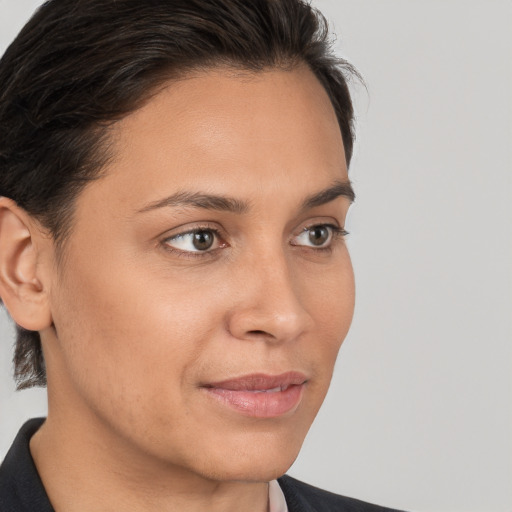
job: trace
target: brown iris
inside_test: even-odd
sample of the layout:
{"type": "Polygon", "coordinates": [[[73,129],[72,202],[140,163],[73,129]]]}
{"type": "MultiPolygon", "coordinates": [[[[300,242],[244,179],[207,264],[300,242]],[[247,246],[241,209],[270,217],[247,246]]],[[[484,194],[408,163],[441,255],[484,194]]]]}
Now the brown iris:
{"type": "Polygon", "coordinates": [[[213,232],[205,230],[197,231],[197,232],[193,233],[193,244],[194,248],[200,251],[204,251],[210,249],[214,242],[214,236],[213,232]]]}
{"type": "Polygon", "coordinates": [[[329,239],[330,233],[328,228],[324,226],[315,226],[309,230],[309,239],[312,244],[316,246],[320,246],[325,244],[329,239]]]}

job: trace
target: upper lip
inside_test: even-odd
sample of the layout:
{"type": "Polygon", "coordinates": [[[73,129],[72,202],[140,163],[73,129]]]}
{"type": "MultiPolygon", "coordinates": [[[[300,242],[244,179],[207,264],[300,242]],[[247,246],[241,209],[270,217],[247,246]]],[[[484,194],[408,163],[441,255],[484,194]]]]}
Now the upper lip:
{"type": "Polygon", "coordinates": [[[261,373],[250,374],[231,379],[206,384],[202,387],[222,389],[236,391],[248,391],[269,390],[277,388],[285,389],[292,385],[302,385],[307,381],[307,377],[303,373],[295,371],[291,371],[277,375],[269,375],[261,373]]]}

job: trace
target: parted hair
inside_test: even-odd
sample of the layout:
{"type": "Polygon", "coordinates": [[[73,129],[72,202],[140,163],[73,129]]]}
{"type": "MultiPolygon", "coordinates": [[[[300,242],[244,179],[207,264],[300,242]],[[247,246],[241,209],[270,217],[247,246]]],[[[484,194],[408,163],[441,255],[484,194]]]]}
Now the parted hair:
{"type": "MultiPolygon", "coordinates": [[[[206,70],[220,65],[256,73],[270,68],[291,69],[300,65],[308,66],[326,90],[337,116],[348,164],[351,160],[354,137],[352,104],[347,82],[358,73],[344,60],[334,55],[327,23],[322,15],[305,0],[49,0],[38,9],[0,59],[0,195],[10,198],[43,226],[53,238],[58,253],[65,250],[65,243],[73,224],[73,207],[78,194],[87,183],[99,178],[109,159],[109,126],[143,105],[163,84],[195,70],[206,70]]],[[[16,326],[17,334],[14,358],[14,375],[19,389],[46,384],[46,372],[39,333],[16,326]]]]}

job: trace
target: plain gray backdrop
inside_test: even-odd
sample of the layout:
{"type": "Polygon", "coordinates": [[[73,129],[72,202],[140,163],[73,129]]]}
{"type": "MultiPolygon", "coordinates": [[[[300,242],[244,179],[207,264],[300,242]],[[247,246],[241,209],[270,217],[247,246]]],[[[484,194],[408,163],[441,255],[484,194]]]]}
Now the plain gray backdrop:
{"type": "MultiPolygon", "coordinates": [[[[356,312],[352,328],[341,350],[331,390],[290,474],[326,489],[377,503],[420,512],[508,512],[512,511],[512,129],[512,2],[503,0],[315,0],[338,34],[335,45],[339,54],[349,59],[364,76],[369,91],[354,83],[358,139],[350,174],[358,197],[348,221],[350,248],[355,268],[357,288],[356,312]]],[[[0,460],[25,418],[46,414],[45,390],[15,391],[11,377],[13,329],[4,313],[0,319],[0,460]]],[[[4,50],[40,2],[36,0],[0,0],[0,54],[4,50]]]]}

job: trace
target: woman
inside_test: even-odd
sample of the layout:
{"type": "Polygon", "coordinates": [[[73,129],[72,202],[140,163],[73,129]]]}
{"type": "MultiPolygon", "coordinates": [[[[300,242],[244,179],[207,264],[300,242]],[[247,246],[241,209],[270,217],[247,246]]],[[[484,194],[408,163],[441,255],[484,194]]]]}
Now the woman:
{"type": "Polygon", "coordinates": [[[346,214],[354,196],[347,174],[353,146],[353,110],[345,78],[354,70],[330,54],[324,20],[302,1],[175,0],[53,0],[45,4],[23,30],[0,62],[0,245],[0,296],[18,327],[15,361],[19,387],[48,384],[48,419],[26,423],[0,469],[0,502],[4,511],[150,510],[225,511],[384,510],[378,507],[316,489],[285,476],[326,394],[337,354],[351,322],[354,297],[353,271],[343,238],[346,214]]]}

